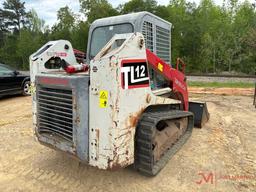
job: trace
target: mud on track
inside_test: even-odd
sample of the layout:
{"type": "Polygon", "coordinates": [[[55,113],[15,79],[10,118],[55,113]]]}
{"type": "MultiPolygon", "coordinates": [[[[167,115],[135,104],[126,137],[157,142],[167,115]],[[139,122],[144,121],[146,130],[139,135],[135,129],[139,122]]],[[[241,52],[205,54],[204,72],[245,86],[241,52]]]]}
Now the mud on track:
{"type": "Polygon", "coordinates": [[[191,96],[195,100],[203,100],[208,102],[208,107],[211,114],[210,122],[202,129],[194,129],[192,136],[180,151],[172,158],[164,169],[155,178],[148,178],[140,175],[131,168],[122,169],[114,172],[100,170],[80,163],[63,153],[52,150],[37,143],[33,135],[31,115],[31,97],[13,97],[0,100],[0,192],[25,192],[70,191],[74,192],[87,191],[138,191],[142,192],[157,191],[236,191],[256,191],[256,110],[252,105],[252,96],[230,96],[202,94],[195,94],[191,96]],[[210,179],[207,184],[203,179],[202,184],[197,184],[202,178],[199,172],[206,176],[211,175],[210,179]],[[229,178],[226,176],[235,176],[229,178]]]}

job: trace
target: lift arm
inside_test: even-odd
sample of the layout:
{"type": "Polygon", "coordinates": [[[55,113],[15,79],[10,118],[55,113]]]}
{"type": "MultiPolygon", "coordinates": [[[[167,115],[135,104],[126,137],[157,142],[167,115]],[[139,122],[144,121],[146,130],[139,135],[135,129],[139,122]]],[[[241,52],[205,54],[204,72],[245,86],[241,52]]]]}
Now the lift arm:
{"type": "Polygon", "coordinates": [[[176,98],[182,102],[185,111],[188,111],[189,106],[188,97],[188,93],[186,79],[184,72],[185,70],[185,64],[181,59],[177,59],[176,68],[176,69],[171,67],[171,66],[162,60],[148,49],[146,49],[147,60],[149,65],[153,68],[153,70],[160,74],[162,76],[167,80],[169,81],[169,85],[173,92],[176,98]],[[182,65],[182,73],[178,68],[180,62],[182,65]]]}

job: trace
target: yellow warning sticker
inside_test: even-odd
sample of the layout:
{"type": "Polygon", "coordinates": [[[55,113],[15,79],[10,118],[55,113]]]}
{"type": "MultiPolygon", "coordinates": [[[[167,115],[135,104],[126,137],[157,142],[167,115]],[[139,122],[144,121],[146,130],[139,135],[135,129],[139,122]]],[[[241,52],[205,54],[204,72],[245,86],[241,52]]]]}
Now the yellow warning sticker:
{"type": "Polygon", "coordinates": [[[160,63],[158,63],[158,70],[162,72],[163,72],[163,65],[160,63]]]}
{"type": "Polygon", "coordinates": [[[108,99],[108,92],[104,90],[102,90],[100,91],[99,100],[99,105],[102,109],[103,108],[107,107],[108,99]]]}

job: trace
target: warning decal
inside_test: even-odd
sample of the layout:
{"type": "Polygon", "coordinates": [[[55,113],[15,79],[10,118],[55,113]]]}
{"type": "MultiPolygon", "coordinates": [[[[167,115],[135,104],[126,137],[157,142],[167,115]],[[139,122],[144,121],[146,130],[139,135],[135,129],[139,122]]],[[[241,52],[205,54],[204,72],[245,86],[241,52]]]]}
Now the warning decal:
{"type": "Polygon", "coordinates": [[[163,65],[160,63],[158,63],[158,70],[162,72],[163,72],[163,65]]]}
{"type": "Polygon", "coordinates": [[[99,105],[102,109],[103,108],[107,107],[108,97],[108,92],[104,90],[102,90],[100,91],[99,100],[99,105]]]}

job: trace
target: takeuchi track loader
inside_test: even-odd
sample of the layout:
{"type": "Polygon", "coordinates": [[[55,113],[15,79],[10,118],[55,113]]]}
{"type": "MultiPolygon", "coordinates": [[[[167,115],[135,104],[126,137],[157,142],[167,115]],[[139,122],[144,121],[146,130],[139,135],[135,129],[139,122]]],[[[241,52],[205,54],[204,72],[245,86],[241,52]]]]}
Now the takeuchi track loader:
{"type": "Polygon", "coordinates": [[[41,144],[69,153],[80,161],[99,168],[113,170],[133,164],[138,171],[146,175],[152,176],[157,174],[190,137],[194,126],[201,127],[210,117],[205,103],[199,102],[189,102],[185,71],[185,63],[178,59],[175,67],[171,65],[170,42],[171,24],[148,12],[140,12],[131,14],[100,19],[95,21],[90,28],[87,50],[86,63],[77,63],[72,46],[68,41],[62,40],[49,42],[30,57],[30,67],[33,95],[33,123],[36,136],[41,144]]]}

